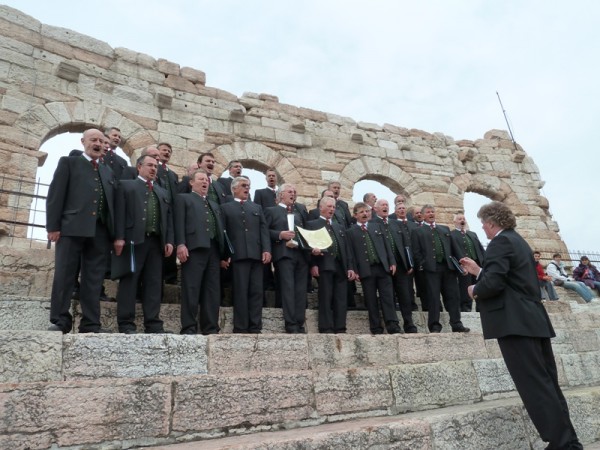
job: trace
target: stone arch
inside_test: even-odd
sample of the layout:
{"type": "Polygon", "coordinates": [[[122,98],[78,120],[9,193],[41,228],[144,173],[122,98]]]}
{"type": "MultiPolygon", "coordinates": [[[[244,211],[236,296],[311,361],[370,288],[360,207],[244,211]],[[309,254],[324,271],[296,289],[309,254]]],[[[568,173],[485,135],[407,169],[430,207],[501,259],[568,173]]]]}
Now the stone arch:
{"type": "Polygon", "coordinates": [[[371,179],[379,182],[390,189],[392,192],[401,193],[408,197],[416,196],[422,192],[422,188],[414,177],[396,165],[384,159],[368,156],[363,156],[350,162],[342,171],[338,180],[344,190],[351,192],[354,184],[359,181],[366,179],[371,179]]]}
{"type": "Polygon", "coordinates": [[[270,168],[275,168],[279,176],[280,183],[291,183],[297,186],[299,198],[303,199],[308,197],[312,197],[312,191],[304,186],[302,175],[290,160],[279,152],[264,144],[254,141],[238,141],[233,143],[217,146],[213,151],[219,168],[223,171],[229,162],[233,160],[240,160],[245,167],[263,172],[270,168]]]}

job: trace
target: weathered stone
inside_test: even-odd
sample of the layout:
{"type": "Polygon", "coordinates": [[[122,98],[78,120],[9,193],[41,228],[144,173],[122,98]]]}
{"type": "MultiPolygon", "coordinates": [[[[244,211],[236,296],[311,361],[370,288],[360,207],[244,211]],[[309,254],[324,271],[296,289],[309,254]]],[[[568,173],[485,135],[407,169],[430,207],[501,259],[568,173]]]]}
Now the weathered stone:
{"type": "Polygon", "coordinates": [[[452,361],[452,362],[420,364],[390,367],[391,381],[395,398],[395,406],[398,411],[404,411],[436,408],[464,403],[470,403],[481,399],[481,392],[479,388],[474,368],[470,361],[452,361]]]}
{"type": "Polygon", "coordinates": [[[478,359],[487,357],[487,352],[483,340],[480,335],[469,333],[454,333],[442,334],[444,333],[425,336],[419,335],[407,335],[398,340],[399,350],[399,359],[401,363],[412,364],[442,361],[448,361],[470,359],[478,359]]]}
{"type": "Polygon", "coordinates": [[[474,360],[473,364],[479,384],[480,389],[484,399],[491,399],[500,397],[504,395],[516,395],[515,386],[503,360],[501,359],[490,359],[488,360],[474,360]]]}
{"type": "Polygon", "coordinates": [[[0,425],[0,448],[19,448],[5,444],[20,444],[21,448],[26,448],[23,444],[37,441],[48,442],[47,434],[51,435],[50,442],[57,446],[71,446],[115,440],[134,439],[143,437],[164,436],[169,432],[169,412],[171,405],[171,383],[157,380],[112,380],[99,381],[36,383],[14,385],[8,384],[0,385],[0,411],[6,412],[0,425]]]}
{"type": "Polygon", "coordinates": [[[0,331],[0,383],[19,383],[37,381],[50,381],[62,379],[61,369],[62,361],[62,334],[54,332],[33,332],[19,333],[0,331]]]}
{"type": "Polygon", "coordinates": [[[385,335],[379,336],[339,334],[338,335],[325,334],[309,336],[310,365],[313,370],[328,368],[350,368],[393,365],[399,363],[397,348],[398,337],[394,335],[387,336],[385,335]]]}
{"type": "Polygon", "coordinates": [[[341,370],[316,371],[314,393],[318,412],[322,415],[343,414],[362,411],[385,410],[395,404],[388,370],[379,368],[357,368],[341,370]]]}
{"type": "Polygon", "coordinates": [[[305,372],[272,372],[268,374],[242,374],[238,376],[223,377],[219,375],[179,379],[174,383],[174,401],[172,423],[172,431],[179,432],[201,431],[240,426],[247,427],[302,420],[314,417],[316,413],[312,379],[312,374],[305,372]]]}
{"type": "Polygon", "coordinates": [[[170,376],[200,374],[207,374],[207,345],[206,338],[202,336],[183,336],[159,334],[157,335],[89,334],[85,335],[65,335],[65,345],[63,357],[65,379],[73,379],[115,377],[141,378],[156,376],[170,376]]]}
{"type": "Polygon", "coordinates": [[[600,372],[598,368],[600,364],[600,351],[595,351],[576,354],[559,355],[558,358],[561,361],[568,386],[596,385],[600,383],[600,372]]]}
{"type": "Polygon", "coordinates": [[[308,343],[306,335],[263,335],[215,335],[210,337],[208,341],[208,351],[210,355],[210,362],[209,369],[211,374],[230,374],[238,372],[253,372],[287,370],[305,370],[309,369],[308,352],[308,343]]]}

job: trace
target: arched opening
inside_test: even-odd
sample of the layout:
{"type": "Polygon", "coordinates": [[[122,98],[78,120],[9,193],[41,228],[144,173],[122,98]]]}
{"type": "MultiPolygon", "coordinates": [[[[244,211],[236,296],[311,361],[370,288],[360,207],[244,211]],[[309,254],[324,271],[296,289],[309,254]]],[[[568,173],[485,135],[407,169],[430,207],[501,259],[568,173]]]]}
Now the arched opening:
{"type": "Polygon", "coordinates": [[[387,199],[390,205],[394,205],[394,199],[397,194],[393,192],[385,185],[378,181],[370,179],[364,179],[359,181],[354,185],[352,199],[354,203],[362,202],[366,193],[373,193],[377,199],[387,199]]]}
{"type": "Polygon", "coordinates": [[[486,247],[489,241],[481,227],[481,221],[477,217],[477,213],[481,206],[488,203],[493,200],[485,196],[474,192],[465,192],[463,204],[464,206],[464,213],[470,230],[476,233],[483,246],[486,247]]]}
{"type": "MultiPolygon", "coordinates": [[[[246,167],[247,162],[241,161],[244,166],[242,173],[242,175],[248,177],[250,180],[250,193],[251,199],[254,199],[254,194],[257,189],[264,189],[267,185],[265,174],[263,171],[252,168],[246,167]]],[[[225,178],[229,177],[229,172],[225,169],[221,175],[221,178],[225,178]]]]}

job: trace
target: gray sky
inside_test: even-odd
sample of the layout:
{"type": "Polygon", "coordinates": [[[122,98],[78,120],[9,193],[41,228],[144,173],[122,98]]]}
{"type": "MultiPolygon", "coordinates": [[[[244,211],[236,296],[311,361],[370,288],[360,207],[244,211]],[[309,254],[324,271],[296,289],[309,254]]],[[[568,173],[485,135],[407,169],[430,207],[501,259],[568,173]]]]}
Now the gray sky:
{"type": "MultiPolygon", "coordinates": [[[[600,166],[600,158],[592,132],[600,118],[600,64],[598,60],[600,3],[593,1],[520,0],[328,1],[241,0],[233,1],[171,0],[167,2],[151,0],[84,2],[53,0],[50,5],[38,0],[15,0],[3,2],[47,24],[69,28],[109,43],[204,71],[208,84],[241,96],[245,91],[277,95],[281,102],[351,117],[358,121],[384,123],[442,133],[457,139],[479,139],[488,129],[507,129],[496,95],[499,91],[516,139],[536,163],[546,184],[541,193],[549,198],[550,209],[570,250],[599,250],[595,237],[600,215],[595,212],[597,184],[592,183],[600,166]]],[[[480,225],[470,218],[471,227],[478,232],[480,225]]],[[[466,205],[470,217],[476,212],[466,205]]]]}

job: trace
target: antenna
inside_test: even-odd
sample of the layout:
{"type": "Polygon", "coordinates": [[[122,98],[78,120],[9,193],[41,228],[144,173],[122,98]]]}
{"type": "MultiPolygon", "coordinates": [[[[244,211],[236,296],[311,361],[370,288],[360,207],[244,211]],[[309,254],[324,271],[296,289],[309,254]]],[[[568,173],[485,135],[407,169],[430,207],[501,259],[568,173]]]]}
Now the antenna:
{"type": "Polygon", "coordinates": [[[511,138],[516,152],[517,151],[518,151],[517,145],[512,132],[507,116],[506,112],[504,108],[499,94],[497,90],[496,93],[504,116],[508,129],[511,138]]]}

